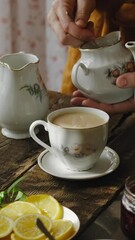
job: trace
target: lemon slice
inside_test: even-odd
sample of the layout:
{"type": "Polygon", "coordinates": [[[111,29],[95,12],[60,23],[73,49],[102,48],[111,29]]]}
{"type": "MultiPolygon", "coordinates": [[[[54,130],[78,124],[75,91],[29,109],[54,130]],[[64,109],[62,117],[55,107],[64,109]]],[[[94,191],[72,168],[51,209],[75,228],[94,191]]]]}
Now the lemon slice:
{"type": "MultiPolygon", "coordinates": [[[[5,239],[5,238],[2,240],[24,240],[16,235],[14,234],[16,233],[13,233],[11,234],[9,239],[5,239]]],[[[45,235],[44,237],[39,239],[40,240],[47,240],[49,239],[45,238],[45,235]]],[[[25,238],[25,240],[26,240],[26,239],[25,238]]]]}
{"type": "Polygon", "coordinates": [[[69,239],[74,235],[75,231],[73,223],[69,220],[59,219],[58,220],[54,220],[53,222],[53,226],[52,229],[53,235],[55,239],[56,240],[64,240],[69,239]]]}
{"type": "Polygon", "coordinates": [[[28,202],[35,204],[35,206],[39,208],[40,209],[42,214],[47,215],[52,219],[54,220],[55,219],[59,219],[63,217],[63,208],[62,206],[55,198],[48,194],[40,194],[36,195],[32,195],[26,198],[25,201],[28,202]]]}
{"type": "Polygon", "coordinates": [[[45,236],[44,235],[37,226],[36,223],[37,218],[40,218],[43,223],[46,227],[48,231],[51,231],[52,225],[52,221],[49,217],[39,214],[27,214],[23,216],[22,215],[19,219],[18,217],[14,223],[14,225],[13,229],[16,236],[23,239],[30,240],[36,240],[41,238],[45,236]]]}
{"type": "Polygon", "coordinates": [[[11,239],[12,240],[22,240],[22,238],[20,238],[13,233],[12,233],[10,237],[11,239]]]}
{"type": "Polygon", "coordinates": [[[12,219],[12,220],[16,220],[19,217],[25,214],[36,213],[41,213],[39,208],[37,208],[34,204],[22,201],[18,201],[11,203],[7,205],[0,210],[0,215],[3,215],[8,217],[12,219]]]}
{"type": "Polygon", "coordinates": [[[0,238],[3,238],[7,236],[12,232],[13,226],[13,220],[5,216],[1,215],[0,216],[0,238]]]}
{"type": "MultiPolygon", "coordinates": [[[[11,234],[9,239],[5,239],[5,238],[2,240],[24,240],[16,235],[14,234],[16,233],[13,233],[11,234]]],[[[40,240],[48,240],[45,236],[44,237],[39,239],[40,240]]],[[[25,240],[26,240],[26,239],[25,238],[25,240]]]]}

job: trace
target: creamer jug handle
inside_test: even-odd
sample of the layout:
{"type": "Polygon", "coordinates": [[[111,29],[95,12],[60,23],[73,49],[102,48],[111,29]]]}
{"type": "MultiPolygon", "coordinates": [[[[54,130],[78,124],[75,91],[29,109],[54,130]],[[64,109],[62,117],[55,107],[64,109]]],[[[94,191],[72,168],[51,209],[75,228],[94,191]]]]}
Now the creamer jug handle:
{"type": "Polygon", "coordinates": [[[82,90],[86,91],[86,89],[81,86],[78,81],[77,76],[78,70],[80,66],[83,70],[85,75],[88,75],[90,70],[88,68],[84,63],[80,62],[79,62],[75,64],[72,70],[72,74],[71,75],[73,84],[79,89],[82,90]]]}

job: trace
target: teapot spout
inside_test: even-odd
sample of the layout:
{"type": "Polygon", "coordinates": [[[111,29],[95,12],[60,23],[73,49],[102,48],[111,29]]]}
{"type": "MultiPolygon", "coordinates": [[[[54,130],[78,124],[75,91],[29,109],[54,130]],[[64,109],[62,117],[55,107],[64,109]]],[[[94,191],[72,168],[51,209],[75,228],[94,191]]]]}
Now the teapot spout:
{"type": "Polygon", "coordinates": [[[130,50],[133,56],[135,62],[135,41],[130,41],[126,43],[125,46],[126,48],[130,50]]]}

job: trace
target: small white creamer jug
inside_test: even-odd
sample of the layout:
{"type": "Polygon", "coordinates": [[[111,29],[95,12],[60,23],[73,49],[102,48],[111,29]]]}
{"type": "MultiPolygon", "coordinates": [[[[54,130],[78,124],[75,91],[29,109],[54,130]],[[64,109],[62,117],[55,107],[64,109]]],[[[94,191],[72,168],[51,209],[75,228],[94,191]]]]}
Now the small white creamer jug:
{"type": "Polygon", "coordinates": [[[22,139],[30,137],[29,132],[29,128],[32,122],[38,119],[43,119],[47,114],[49,106],[49,101],[47,91],[39,72],[38,65],[39,61],[38,57],[32,54],[23,52],[16,53],[5,55],[0,58],[0,125],[2,128],[2,134],[10,138],[18,139],[22,139]]]}

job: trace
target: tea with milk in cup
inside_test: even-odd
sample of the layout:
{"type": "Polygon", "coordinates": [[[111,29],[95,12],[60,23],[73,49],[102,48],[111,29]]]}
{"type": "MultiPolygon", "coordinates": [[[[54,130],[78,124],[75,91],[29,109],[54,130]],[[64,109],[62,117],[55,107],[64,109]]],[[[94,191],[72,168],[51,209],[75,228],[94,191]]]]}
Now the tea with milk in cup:
{"type": "Polygon", "coordinates": [[[52,123],[56,125],[58,125],[65,128],[91,128],[96,127],[104,123],[104,119],[97,115],[93,113],[84,112],[80,111],[76,111],[72,112],[69,112],[63,113],[53,118],[52,123]]]}

